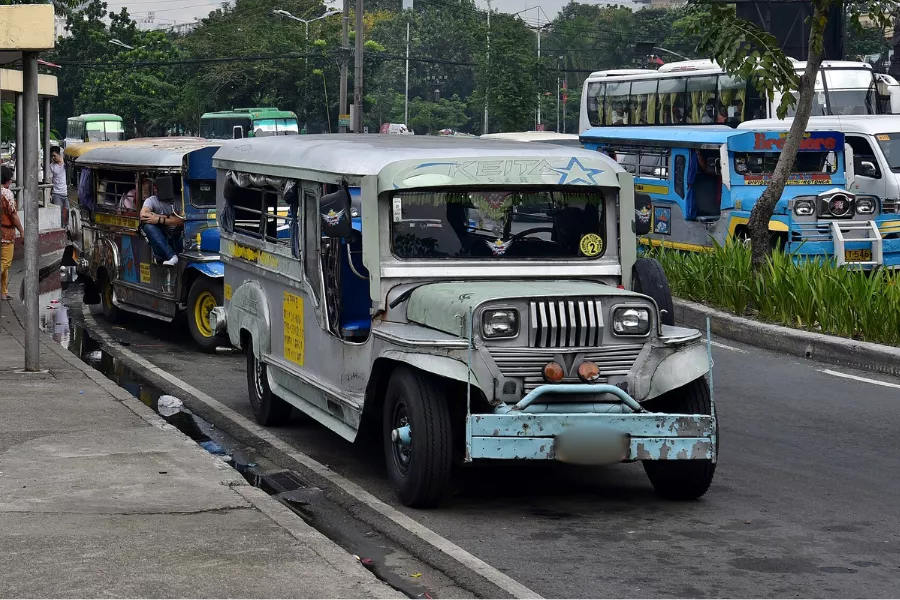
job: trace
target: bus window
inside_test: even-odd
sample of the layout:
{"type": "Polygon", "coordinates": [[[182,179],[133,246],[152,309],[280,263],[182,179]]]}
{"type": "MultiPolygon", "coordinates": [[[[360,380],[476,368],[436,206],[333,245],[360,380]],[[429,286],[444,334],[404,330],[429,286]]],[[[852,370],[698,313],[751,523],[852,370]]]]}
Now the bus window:
{"type": "Polygon", "coordinates": [[[593,127],[601,126],[604,103],[605,84],[601,83],[593,82],[588,84],[587,99],[587,111],[589,122],[593,127]]]}
{"type": "Polygon", "coordinates": [[[640,153],[639,162],[639,177],[668,180],[669,176],[669,149],[649,149],[640,153]]]}
{"type": "Polygon", "coordinates": [[[650,80],[640,80],[632,83],[630,101],[632,116],[631,123],[636,124],[655,124],[657,88],[657,79],[650,80]]]}
{"type": "Polygon", "coordinates": [[[824,72],[828,98],[830,105],[830,114],[837,115],[855,115],[876,114],[876,89],[873,75],[870,71],[862,69],[826,69],[824,72]]]}
{"type": "Polygon", "coordinates": [[[745,120],[744,112],[747,99],[747,83],[726,75],[718,76],[718,103],[716,115],[716,123],[738,124],[745,120]]]}
{"type": "Polygon", "coordinates": [[[611,82],[606,84],[605,111],[604,125],[626,125],[629,123],[628,114],[628,104],[631,82],[611,82]]]}
{"type": "Polygon", "coordinates": [[[716,122],[716,96],[717,76],[706,76],[704,77],[690,77],[687,82],[688,102],[688,109],[686,113],[686,122],[694,124],[699,123],[707,124],[716,122]]]}
{"type": "Polygon", "coordinates": [[[659,81],[658,95],[659,109],[659,124],[684,124],[684,114],[685,100],[687,95],[685,91],[686,78],[666,78],[659,81]]]}

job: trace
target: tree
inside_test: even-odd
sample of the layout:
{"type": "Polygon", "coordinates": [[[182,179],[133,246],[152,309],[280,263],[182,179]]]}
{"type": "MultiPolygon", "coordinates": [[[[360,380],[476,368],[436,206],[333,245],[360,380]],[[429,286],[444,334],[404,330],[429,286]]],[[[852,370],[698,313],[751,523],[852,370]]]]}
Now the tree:
{"type": "Polygon", "coordinates": [[[753,24],[736,16],[733,7],[717,3],[712,0],[701,0],[691,7],[691,11],[707,10],[710,17],[693,21],[689,27],[689,32],[699,37],[698,51],[715,60],[730,74],[751,82],[763,96],[773,100],[777,92],[783,94],[777,110],[779,118],[784,118],[790,108],[796,106],[795,115],[769,184],[752,209],[748,225],[750,231],[753,267],[756,272],[764,265],[771,248],[768,224],[791,172],[810,117],[816,77],[824,56],[824,35],[830,9],[834,6],[841,6],[846,12],[850,27],[861,30],[860,18],[865,14],[880,27],[886,27],[892,14],[898,7],[898,0],[860,0],[851,2],[840,0],[812,0],[812,14],[809,19],[808,55],[804,71],[798,76],[793,65],[779,47],[774,37],[753,24]]]}

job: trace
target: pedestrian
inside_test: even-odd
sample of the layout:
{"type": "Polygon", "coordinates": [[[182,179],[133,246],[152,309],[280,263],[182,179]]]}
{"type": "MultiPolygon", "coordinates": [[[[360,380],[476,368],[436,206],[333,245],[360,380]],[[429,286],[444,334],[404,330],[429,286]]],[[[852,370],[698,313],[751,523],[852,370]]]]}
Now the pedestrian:
{"type": "Polygon", "coordinates": [[[68,194],[66,174],[63,155],[59,146],[53,146],[50,150],[51,156],[50,169],[52,176],[52,180],[51,203],[61,207],[61,225],[64,230],[67,226],[69,207],[68,194]]]}
{"type": "Polygon", "coordinates": [[[0,299],[6,300],[11,299],[8,289],[9,271],[13,260],[16,231],[24,238],[24,231],[16,210],[15,197],[9,189],[12,179],[12,171],[4,165],[0,170],[0,299]]]}

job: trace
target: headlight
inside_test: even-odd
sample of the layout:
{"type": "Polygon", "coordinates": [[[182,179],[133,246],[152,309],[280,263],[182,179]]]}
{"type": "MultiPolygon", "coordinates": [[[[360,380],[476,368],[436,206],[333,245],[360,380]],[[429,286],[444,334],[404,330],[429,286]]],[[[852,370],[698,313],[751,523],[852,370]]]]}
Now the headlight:
{"type": "Polygon", "coordinates": [[[856,212],[859,214],[863,214],[865,215],[874,213],[877,205],[875,199],[871,197],[857,197],[856,204],[856,212]]]}
{"type": "Polygon", "coordinates": [[[613,328],[616,334],[623,335],[645,335],[649,333],[650,327],[650,310],[645,308],[624,307],[615,309],[613,316],[613,328]]]}
{"type": "Polygon", "coordinates": [[[510,309],[503,309],[501,310],[487,310],[483,312],[482,319],[482,330],[485,338],[496,338],[515,337],[518,333],[519,329],[518,320],[518,311],[510,309]]]}
{"type": "Polygon", "coordinates": [[[810,216],[815,214],[815,199],[811,197],[807,198],[803,197],[794,199],[794,207],[793,205],[794,213],[798,216],[810,216]]]}

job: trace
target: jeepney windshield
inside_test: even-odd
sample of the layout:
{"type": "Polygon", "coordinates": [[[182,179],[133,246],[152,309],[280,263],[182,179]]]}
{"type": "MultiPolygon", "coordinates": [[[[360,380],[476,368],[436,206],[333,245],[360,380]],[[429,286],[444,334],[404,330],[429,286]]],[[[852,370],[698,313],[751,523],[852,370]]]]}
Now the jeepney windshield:
{"type": "Polygon", "coordinates": [[[896,173],[900,173],[900,133],[890,133],[886,134],[877,134],[875,137],[888,163],[891,172],[896,173]]]}
{"type": "MultiPolygon", "coordinates": [[[[773,174],[780,154],[776,153],[735,153],[734,158],[735,171],[742,175],[773,174]]],[[[837,170],[837,162],[834,152],[798,152],[793,168],[791,173],[822,173],[831,174],[837,170]]]]}
{"type": "Polygon", "coordinates": [[[391,240],[394,255],[402,259],[535,259],[568,258],[595,259],[603,254],[607,246],[603,192],[597,190],[574,192],[555,189],[519,191],[490,190],[461,191],[398,191],[393,194],[391,240]]]}

